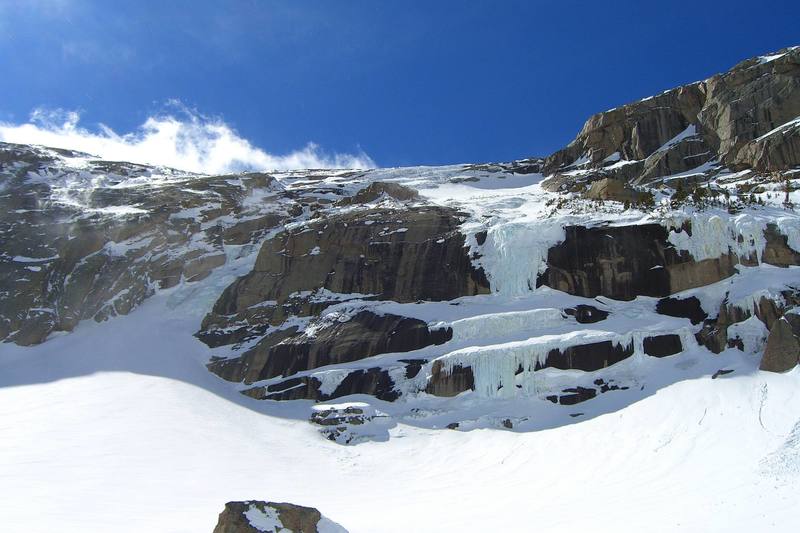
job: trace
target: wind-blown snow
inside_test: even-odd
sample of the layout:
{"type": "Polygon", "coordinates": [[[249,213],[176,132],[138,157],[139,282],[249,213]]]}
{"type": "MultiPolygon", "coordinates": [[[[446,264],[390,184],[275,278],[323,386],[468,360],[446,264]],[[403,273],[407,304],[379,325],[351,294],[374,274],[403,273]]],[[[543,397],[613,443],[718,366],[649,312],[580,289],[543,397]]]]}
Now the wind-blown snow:
{"type": "Polygon", "coordinates": [[[85,152],[106,160],[162,165],[187,171],[211,174],[221,174],[251,170],[280,170],[300,168],[370,168],[376,165],[364,152],[353,154],[327,154],[313,143],[285,155],[274,155],[254,146],[223,121],[206,117],[176,102],[171,102],[170,106],[176,109],[177,113],[150,116],[136,131],[121,134],[102,124],[96,132],[79,125],[80,115],[73,111],[36,109],[31,115],[29,122],[20,124],[0,122],[0,141],[23,144],[40,145],[85,152]]]}

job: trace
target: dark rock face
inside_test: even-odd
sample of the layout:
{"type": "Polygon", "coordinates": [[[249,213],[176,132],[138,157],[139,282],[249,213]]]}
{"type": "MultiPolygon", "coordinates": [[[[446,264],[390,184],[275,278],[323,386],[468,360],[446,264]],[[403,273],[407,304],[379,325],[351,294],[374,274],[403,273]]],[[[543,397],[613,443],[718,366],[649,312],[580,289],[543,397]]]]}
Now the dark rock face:
{"type": "Polygon", "coordinates": [[[610,313],[592,306],[583,304],[580,304],[572,308],[565,309],[564,312],[569,316],[573,316],[579,324],[587,324],[599,322],[606,319],[610,313]]]}
{"type": "MultiPolygon", "coordinates": [[[[314,318],[305,333],[294,327],[269,332],[271,326],[280,326],[288,316],[315,316],[329,306],[342,301],[340,296],[407,302],[422,300],[449,300],[461,296],[488,293],[489,287],[483,272],[472,267],[463,236],[458,229],[461,220],[453,210],[435,207],[409,208],[403,211],[371,208],[323,217],[301,229],[284,232],[264,244],[252,272],[236,281],[226,289],[204,321],[198,337],[212,347],[262,337],[258,343],[239,357],[211,362],[209,369],[228,380],[250,383],[279,376],[286,376],[332,364],[350,362],[386,353],[410,351],[446,342],[452,338],[451,330],[431,330],[423,321],[394,315],[380,315],[364,310],[346,318],[314,318]]],[[[392,381],[384,370],[372,369],[350,373],[331,397],[356,393],[374,394],[386,399],[396,399],[392,381]]],[[[306,397],[319,400],[318,384],[313,378],[304,378],[304,385],[276,390],[261,387],[252,390],[247,394],[274,399],[306,397]]],[[[389,191],[397,196],[404,191],[383,185],[365,193],[364,201],[389,191]]]]}
{"type": "Polygon", "coordinates": [[[550,249],[548,253],[547,270],[540,276],[538,283],[572,294],[588,297],[601,295],[620,300],[630,300],[639,295],[654,296],[665,296],[690,287],[703,285],[729,276],[734,273],[734,263],[729,257],[699,262],[692,261],[688,254],[679,255],[667,241],[668,233],[663,226],[655,224],[632,226],[597,228],[574,226],[565,228],[566,238],[562,243],[550,249]],[[692,265],[696,265],[690,272],[680,271],[678,284],[673,278],[673,271],[682,266],[684,271],[692,265]]]}
{"type": "MultiPolygon", "coordinates": [[[[566,239],[548,251],[547,270],[539,277],[538,285],[545,285],[568,293],[586,297],[604,296],[620,300],[630,300],[640,295],[658,297],[665,297],[677,292],[714,283],[736,274],[736,264],[756,264],[753,258],[741,258],[731,253],[715,258],[696,261],[685,251],[679,252],[668,242],[668,230],[659,224],[645,224],[632,226],[587,228],[580,226],[565,227],[566,239]]],[[[765,233],[767,244],[762,261],[778,266],[800,264],[800,254],[788,247],[785,237],[771,224],[765,233]]],[[[676,304],[664,302],[662,309],[674,308],[676,304]]],[[[697,318],[700,314],[693,310],[693,318],[697,318]]]]}
{"type": "Polygon", "coordinates": [[[359,425],[364,423],[364,410],[353,406],[349,406],[342,409],[335,409],[335,408],[319,410],[313,412],[310,421],[315,424],[325,426],[332,426],[344,424],[354,424],[359,425]]]}
{"type": "Polygon", "coordinates": [[[467,390],[474,390],[474,377],[471,366],[463,367],[459,365],[455,365],[450,372],[446,372],[441,361],[434,361],[432,368],[432,375],[425,392],[434,395],[448,397],[455,396],[467,390]]]}
{"type": "Polygon", "coordinates": [[[425,322],[415,319],[391,315],[377,315],[369,311],[361,311],[345,321],[334,320],[317,322],[317,326],[311,331],[296,333],[296,329],[280,331],[267,336],[240,357],[209,363],[209,369],[227,380],[250,383],[278,376],[286,376],[332,364],[351,362],[384,353],[403,352],[419,349],[431,345],[443,344],[452,338],[452,330],[430,330],[425,322]]]}
{"type": "Polygon", "coordinates": [[[460,220],[455,212],[446,208],[426,207],[400,212],[394,210],[376,209],[334,215],[312,223],[304,228],[282,233],[264,244],[252,272],[227,288],[214,307],[214,314],[227,315],[245,312],[250,306],[269,301],[277,302],[276,308],[285,305],[293,293],[324,290],[342,294],[374,295],[377,299],[410,302],[421,300],[449,300],[462,296],[488,293],[488,283],[483,273],[472,266],[465,250],[464,236],[458,231],[460,220]]]}
{"type": "Polygon", "coordinates": [[[290,378],[280,382],[266,386],[253,387],[244,391],[242,393],[256,399],[283,400],[299,400],[303,399],[312,400],[318,400],[322,399],[322,395],[319,390],[321,384],[319,380],[315,378],[306,376],[290,378]]]}
{"type": "Polygon", "coordinates": [[[276,383],[265,386],[259,386],[244,390],[243,394],[256,399],[281,400],[303,400],[325,401],[355,394],[367,394],[385,401],[394,401],[401,395],[395,388],[395,384],[390,375],[388,370],[378,367],[373,368],[352,370],[345,376],[332,392],[325,394],[320,390],[321,382],[313,376],[307,376],[291,377],[276,383]]]}
{"type": "Polygon", "coordinates": [[[664,315],[689,319],[693,325],[703,322],[709,315],[703,310],[698,298],[693,296],[685,299],[672,298],[670,297],[659,300],[656,307],[656,312],[664,315]]]}
{"type": "Polygon", "coordinates": [[[625,346],[608,341],[572,346],[562,350],[556,349],[550,351],[543,365],[537,365],[537,369],[550,367],[564,370],[575,369],[586,371],[595,371],[612,365],[625,359],[633,354],[633,346],[625,346]]]}
{"type": "Polygon", "coordinates": [[[332,394],[330,398],[336,398],[353,394],[367,394],[386,401],[394,401],[400,396],[399,392],[394,390],[394,383],[389,375],[388,371],[377,367],[364,370],[360,370],[349,373],[332,394]]]}
{"type": "Polygon", "coordinates": [[[705,82],[707,96],[705,105],[698,117],[708,132],[709,143],[718,149],[724,163],[733,166],[737,163],[766,170],[786,168],[792,165],[797,165],[800,161],[782,159],[762,162],[748,158],[748,151],[742,151],[748,144],[800,115],[800,49],[785,50],[785,55],[765,64],[756,59],[745,60],[730,71],[713,77],[705,82]],[[773,166],[760,167],[764,162],[773,166]]]}
{"type": "MultiPolygon", "coordinates": [[[[563,392],[568,394],[550,395],[545,399],[555,404],[566,405],[572,405],[593,399],[599,394],[611,391],[626,390],[630,387],[617,385],[613,380],[606,381],[602,379],[595,379],[594,383],[598,388],[581,386],[564,389],[563,392]]],[[[571,414],[571,416],[579,416],[584,413],[571,414]]]]}
{"type": "Polygon", "coordinates": [[[321,513],[315,508],[301,506],[288,503],[282,503],[259,501],[239,501],[226,503],[224,508],[212,533],[276,533],[286,530],[301,533],[317,533],[317,527],[322,517],[321,513]],[[247,514],[258,516],[262,514],[276,518],[282,525],[267,529],[259,528],[252,524],[247,514]]]}
{"type": "Polygon", "coordinates": [[[648,337],[643,340],[643,347],[646,354],[655,357],[663,357],[673,355],[681,352],[683,348],[681,340],[679,335],[671,334],[648,337]]]}
{"type": "Polygon", "coordinates": [[[732,167],[750,167],[760,170],[770,171],[786,169],[796,165],[800,158],[800,122],[763,137],[751,141],[740,149],[732,161],[732,167]]]}
{"type": "Polygon", "coordinates": [[[570,393],[568,394],[559,396],[558,401],[561,405],[572,405],[595,398],[597,393],[594,388],[576,387],[574,388],[565,389],[564,392],[570,393]]]}
{"type": "Polygon", "coordinates": [[[775,321],[767,339],[767,344],[760,365],[760,369],[773,372],[785,372],[792,369],[798,364],[798,360],[800,356],[800,344],[789,322],[784,319],[775,321]]]}
{"type": "Polygon", "coordinates": [[[270,325],[279,327],[288,316],[314,316],[330,305],[341,300],[330,293],[404,302],[423,300],[448,300],[461,296],[489,293],[489,286],[483,271],[473,268],[464,245],[464,237],[458,230],[460,220],[452,210],[428,207],[405,210],[370,209],[336,215],[313,222],[308,227],[282,233],[263,245],[253,271],[230,285],[219,298],[212,312],[204,320],[198,337],[211,346],[240,342],[244,339],[262,336],[270,325]]]}

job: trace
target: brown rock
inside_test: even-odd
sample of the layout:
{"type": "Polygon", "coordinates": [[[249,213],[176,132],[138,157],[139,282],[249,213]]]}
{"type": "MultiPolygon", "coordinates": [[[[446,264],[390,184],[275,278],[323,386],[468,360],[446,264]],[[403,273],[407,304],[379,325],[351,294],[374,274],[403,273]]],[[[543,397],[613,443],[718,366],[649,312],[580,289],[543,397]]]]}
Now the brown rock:
{"type": "Polygon", "coordinates": [[[762,370],[774,372],[785,372],[795,367],[798,363],[798,359],[800,356],[800,345],[797,338],[793,333],[792,328],[788,321],[784,319],[780,319],[775,322],[768,336],[765,350],[759,368],[762,370]]]}
{"type": "Polygon", "coordinates": [[[208,366],[211,371],[230,381],[242,381],[250,383],[278,376],[288,376],[304,370],[309,370],[332,364],[346,363],[385,353],[413,351],[427,346],[443,344],[452,338],[452,331],[448,329],[432,330],[421,320],[388,314],[378,315],[368,311],[362,311],[345,321],[320,321],[312,325],[314,334],[284,330],[268,335],[254,347],[239,357],[212,362],[208,366]]]}
{"type": "Polygon", "coordinates": [[[452,397],[468,390],[474,390],[474,377],[471,367],[463,367],[459,365],[455,365],[450,372],[446,372],[441,361],[436,360],[432,366],[432,374],[426,390],[427,393],[437,396],[452,397]]]}
{"type": "Polygon", "coordinates": [[[227,502],[225,508],[219,516],[218,523],[212,532],[217,533],[277,533],[288,530],[297,533],[318,533],[317,525],[323,517],[317,509],[295,505],[290,503],[282,503],[258,501],[227,502]],[[281,525],[274,528],[263,529],[255,527],[246,516],[248,512],[257,515],[263,513],[269,516],[276,516],[281,525]]]}
{"type": "Polygon", "coordinates": [[[611,178],[604,178],[592,183],[589,189],[585,194],[586,198],[597,200],[608,200],[620,202],[629,202],[634,203],[640,201],[644,196],[644,194],[630,187],[623,181],[611,178]]]}

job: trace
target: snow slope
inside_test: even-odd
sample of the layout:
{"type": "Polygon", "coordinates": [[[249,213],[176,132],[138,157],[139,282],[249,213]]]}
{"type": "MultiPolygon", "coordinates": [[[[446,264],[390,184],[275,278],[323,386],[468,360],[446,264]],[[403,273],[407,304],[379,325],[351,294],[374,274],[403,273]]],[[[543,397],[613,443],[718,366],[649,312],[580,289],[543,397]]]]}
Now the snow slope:
{"type": "MultiPolygon", "coordinates": [[[[307,402],[261,402],[241,396],[203,367],[201,344],[189,335],[196,323],[185,307],[175,303],[180,290],[160,293],[129,315],[101,324],[83,323],[76,331],[30,349],[3,345],[0,355],[0,509],[4,532],[128,531],[181,532],[211,531],[224,501],[260,498],[311,505],[352,531],[560,531],[583,527],[593,530],[794,531],[800,518],[796,497],[800,481],[800,370],[781,375],[756,371],[757,359],[731,349],[718,356],[685,354],[656,362],[666,374],[695,367],[695,377],[649,391],[630,406],[577,423],[534,432],[481,429],[466,432],[434,430],[401,423],[388,429],[391,439],[346,447],[323,439],[305,419],[307,402]],[[709,374],[721,365],[738,371],[712,380],[709,374]]],[[[575,407],[589,414],[612,394],[575,407]]]]}
{"type": "MultiPolygon", "coordinates": [[[[365,437],[352,447],[327,441],[308,420],[313,403],[257,401],[238,393],[243,384],[225,382],[204,368],[210,357],[231,355],[231,347],[211,349],[192,336],[222,290],[251,269],[259,246],[225,246],[227,262],[204,279],[157,292],[129,314],[99,324],[85,320],[71,334],[55,334],[34,348],[0,343],[0,530],[13,532],[126,531],[185,532],[210,531],[225,501],[259,499],[311,505],[352,532],[409,531],[559,531],[584,528],[594,531],[763,531],[795,531],[800,520],[800,369],[780,375],[757,371],[765,331],[753,321],[735,327],[747,350],[728,349],[717,356],[695,344],[690,320],[656,314],[654,298],[639,297],[630,302],[580,298],[543,287],[531,292],[551,246],[564,239],[563,225],[662,223],[673,230],[673,245],[708,258],[730,249],[761,255],[765,243],[757,238],[768,220],[775,220],[796,250],[800,241],[800,216],[779,206],[783,196],[764,191],[765,206],[747,206],[734,215],[721,208],[672,210],[666,197],[649,213],[612,202],[597,204],[543,190],[540,175],[477,171],[461,165],[441,168],[380,169],[355,175],[290,173],[276,175],[282,188],[329,195],[321,185],[340,185],[351,193],[375,181],[391,181],[417,188],[427,202],[458,208],[469,215],[461,229],[474,247],[478,231],[487,231],[480,259],[495,292],[451,302],[364,302],[361,295],[346,295],[324,313],[346,313],[361,305],[454,328],[454,341],[411,353],[381,355],[380,363],[390,368],[393,358],[435,356],[450,364],[468,361],[476,367],[476,389],[449,399],[413,393],[390,404],[365,395],[335,401],[364,405],[376,417],[361,428],[365,437]],[[575,338],[633,344],[635,356],[593,373],[550,369],[530,371],[546,347],[564,346],[575,338]],[[631,386],[573,406],[551,404],[545,395],[601,377],[631,386]],[[643,357],[639,345],[642,333],[682,333],[684,352],[665,358],[643,357]],[[612,312],[608,319],[589,327],[565,319],[562,308],[589,303],[612,312]],[[701,228],[690,237],[676,229],[689,217],[701,228]],[[458,431],[443,429],[458,420],[458,431]]],[[[716,312],[727,292],[732,305],[749,308],[764,290],[774,295],[798,279],[797,269],[758,265],[721,282],[685,293],[698,296],[707,312],[716,312]]],[[[334,387],[348,369],[373,366],[373,359],[315,369],[326,387],[334,387]]],[[[79,193],[88,185],[81,182],[65,187],[79,193]]]]}

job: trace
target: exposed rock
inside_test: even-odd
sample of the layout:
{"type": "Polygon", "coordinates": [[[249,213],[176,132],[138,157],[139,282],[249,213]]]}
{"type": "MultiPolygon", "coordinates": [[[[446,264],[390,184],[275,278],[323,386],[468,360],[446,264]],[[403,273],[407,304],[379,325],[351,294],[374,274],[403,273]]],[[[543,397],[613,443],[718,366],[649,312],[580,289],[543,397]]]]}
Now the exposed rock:
{"type": "Polygon", "coordinates": [[[434,395],[448,397],[455,396],[467,390],[474,390],[474,378],[471,366],[463,367],[459,365],[455,365],[449,372],[445,371],[442,362],[437,360],[432,365],[432,374],[425,392],[434,395]]]}
{"type": "Polygon", "coordinates": [[[303,399],[319,401],[324,401],[354,394],[367,394],[386,401],[395,401],[401,394],[395,390],[395,384],[388,371],[379,367],[343,371],[341,380],[332,391],[325,393],[321,391],[322,383],[317,377],[305,375],[296,377],[291,377],[265,386],[261,385],[244,390],[243,394],[256,399],[281,400],[294,400],[303,399]]]}
{"type": "MultiPolygon", "coordinates": [[[[586,228],[581,226],[569,226],[565,228],[566,240],[548,250],[547,269],[539,278],[538,285],[546,285],[568,293],[586,297],[604,296],[620,300],[630,300],[639,295],[661,297],[716,282],[736,274],[736,264],[757,264],[750,258],[740,258],[732,253],[697,261],[686,251],[678,252],[668,240],[668,230],[659,224],[643,224],[631,226],[586,228]]],[[[800,255],[787,246],[785,237],[769,226],[765,236],[769,253],[764,253],[762,261],[780,266],[800,263],[800,255]]]]}
{"type": "Polygon", "coordinates": [[[588,156],[590,166],[600,166],[605,160],[617,152],[623,160],[643,160],[683,131],[691,124],[696,122],[704,100],[700,84],[693,84],[668,91],[652,98],[640,101],[592,116],[585,124],[575,140],[567,147],[545,159],[544,173],[548,174],[572,164],[583,156],[588,156]]]}
{"type": "Polygon", "coordinates": [[[449,300],[461,296],[489,293],[488,282],[483,272],[473,266],[467,253],[464,235],[457,229],[461,221],[453,210],[434,207],[421,207],[404,210],[371,209],[332,215],[310,223],[307,227],[281,233],[264,244],[252,272],[238,279],[225,290],[203,323],[198,337],[209,345],[228,344],[263,335],[269,325],[278,326],[289,316],[312,316],[352,294],[366,298],[407,302],[422,300],[449,300]]]}
{"type": "Polygon", "coordinates": [[[656,312],[664,315],[689,319],[694,326],[702,322],[709,316],[702,308],[700,301],[697,297],[692,296],[687,298],[681,299],[669,297],[660,299],[657,304],[656,308],[656,312]]]}
{"type": "Polygon", "coordinates": [[[800,159],[800,122],[792,121],[787,126],[772,133],[749,142],[738,151],[731,162],[733,167],[747,168],[751,167],[760,171],[767,171],[784,170],[795,166],[800,159]]]}
{"type": "MultiPolygon", "coordinates": [[[[555,404],[568,405],[572,405],[593,399],[600,393],[605,393],[610,391],[627,390],[629,386],[621,386],[614,383],[613,380],[606,381],[602,379],[595,379],[594,384],[599,386],[599,388],[585,387],[580,386],[566,389],[562,391],[569,394],[555,395],[548,395],[545,399],[555,404]]],[[[576,413],[569,416],[579,416],[584,413],[576,413]]]]}
{"type": "Polygon", "coordinates": [[[303,399],[312,400],[321,400],[323,395],[320,391],[321,382],[317,378],[306,376],[291,378],[265,386],[252,387],[243,391],[242,393],[255,399],[284,400],[299,400],[303,399]]]}
{"type": "Polygon", "coordinates": [[[733,346],[728,338],[728,328],[733,324],[742,322],[753,316],[757,317],[770,330],[779,318],[783,316],[786,304],[795,305],[798,299],[796,294],[787,291],[782,294],[784,302],[777,302],[773,299],[761,296],[752,310],[735,306],[726,301],[722,303],[716,318],[710,320],[706,320],[703,327],[695,336],[699,344],[704,346],[714,353],[719,353],[728,347],[733,346]]]}
{"type": "Polygon", "coordinates": [[[275,533],[291,531],[297,533],[317,533],[323,520],[327,531],[334,531],[347,532],[340,526],[323,517],[317,509],[288,503],[282,503],[259,501],[236,501],[227,503],[219,518],[213,533],[275,533]]]}
{"type": "Polygon", "coordinates": [[[620,390],[626,390],[630,387],[626,386],[621,386],[614,383],[615,379],[610,379],[607,381],[603,379],[595,379],[593,383],[599,387],[599,392],[604,393],[609,391],[620,390]]]}
{"type": "Polygon", "coordinates": [[[643,347],[646,354],[655,357],[663,357],[673,355],[681,352],[683,348],[680,336],[673,334],[662,335],[646,337],[643,341],[643,347]]]}
{"type": "Polygon", "coordinates": [[[320,409],[313,411],[310,421],[315,424],[325,426],[332,426],[346,424],[355,424],[359,425],[365,423],[364,410],[353,406],[348,406],[343,409],[330,408],[326,409],[320,409]]]}
{"type": "Polygon", "coordinates": [[[645,194],[630,187],[622,180],[611,178],[604,178],[592,183],[585,195],[586,198],[597,200],[610,200],[614,201],[636,203],[644,198],[645,194]]]}
{"type": "Polygon", "coordinates": [[[713,160],[735,169],[753,169],[759,171],[783,170],[800,165],[800,125],[795,120],[800,114],[800,48],[780,50],[769,62],[756,58],[742,62],[727,72],[592,116],[570,145],[545,159],[542,173],[552,176],[544,185],[550,190],[571,190],[574,183],[599,178],[612,178],[635,184],[652,182],[660,178],[688,171],[713,160]]]}
{"type": "Polygon", "coordinates": [[[59,151],[0,143],[0,153],[7,162],[0,170],[4,194],[0,194],[0,234],[4,243],[0,252],[0,292],[14,297],[0,297],[0,339],[24,345],[41,343],[52,331],[70,331],[83,319],[101,320],[128,313],[157,289],[172,287],[181,281],[196,282],[226,262],[219,233],[267,209],[273,214],[261,224],[275,226],[286,218],[285,205],[275,200],[272,177],[261,174],[239,175],[234,186],[227,176],[204,177],[128,163],[92,161],[77,172],[58,158],[59,151]],[[256,193],[263,201],[256,206],[246,203],[256,193]],[[135,186],[115,187],[129,180],[140,180],[135,186]],[[145,180],[154,173],[166,176],[164,180],[145,180]],[[48,175],[47,180],[28,179],[32,175],[48,175]],[[80,180],[93,180],[90,186],[80,180]]]}
{"type": "Polygon", "coordinates": [[[570,393],[565,395],[560,395],[558,399],[559,404],[564,405],[572,405],[592,399],[596,396],[597,392],[594,388],[577,387],[573,388],[564,389],[564,392],[570,393]]]}
{"type": "Polygon", "coordinates": [[[297,332],[296,328],[276,332],[268,335],[252,348],[237,358],[212,362],[208,366],[211,371],[230,381],[240,381],[250,383],[279,376],[286,376],[332,364],[351,362],[384,353],[404,352],[444,343],[452,338],[452,329],[430,330],[425,322],[416,319],[387,314],[381,316],[365,310],[345,318],[335,315],[331,318],[319,319],[302,332],[297,332]]]}
{"type": "Polygon", "coordinates": [[[693,261],[687,254],[681,255],[667,242],[668,231],[658,223],[632,226],[593,228],[574,226],[565,227],[566,240],[548,251],[547,269],[537,282],[571,294],[587,297],[605,296],[621,300],[630,300],[640,295],[653,296],[667,296],[671,293],[717,281],[735,273],[733,261],[729,257],[698,262],[693,261]]]}
{"type": "Polygon", "coordinates": [[[418,199],[419,195],[415,190],[399,184],[388,182],[374,182],[359,191],[351,197],[344,198],[339,202],[341,205],[362,204],[370,203],[383,197],[387,197],[402,201],[410,201],[418,199]]]}
{"type": "Polygon", "coordinates": [[[800,252],[793,250],[788,244],[788,238],[780,232],[775,224],[770,223],[766,227],[764,234],[766,243],[762,258],[763,262],[774,266],[785,267],[800,265],[800,252]]]}
{"type": "Polygon", "coordinates": [[[394,390],[394,383],[387,370],[376,367],[368,369],[356,371],[349,373],[332,394],[330,398],[336,398],[353,394],[367,394],[386,401],[395,401],[401,394],[394,390]]]}
{"type": "MultiPolygon", "coordinates": [[[[740,150],[751,141],[765,135],[776,128],[800,116],[800,49],[785,49],[784,55],[766,63],[757,58],[744,61],[728,72],[713,77],[705,81],[706,102],[698,118],[708,132],[709,143],[716,148],[724,163],[734,166],[738,163],[753,167],[758,165],[758,160],[745,159],[745,154],[739,154],[740,150]]],[[[782,162],[797,165],[800,161],[796,160],[782,162]]]]}
{"type": "Polygon", "coordinates": [[[595,371],[607,367],[625,359],[633,354],[633,346],[626,346],[609,341],[599,342],[572,346],[562,349],[554,349],[549,351],[544,364],[537,365],[536,370],[549,367],[565,370],[574,369],[586,371],[595,371]]]}
{"type": "Polygon", "coordinates": [[[483,273],[473,267],[464,247],[464,237],[458,230],[460,221],[455,212],[446,208],[424,207],[401,211],[378,209],[337,214],[311,223],[306,227],[282,233],[264,244],[252,272],[228,287],[215,305],[214,312],[223,316],[243,312],[253,305],[274,300],[279,308],[294,293],[324,289],[333,293],[373,295],[377,298],[402,302],[413,302],[419,300],[448,300],[461,296],[488,293],[488,284],[483,273]]]}
{"type": "Polygon", "coordinates": [[[315,407],[310,419],[311,423],[320,426],[320,433],[329,440],[342,444],[356,444],[376,437],[385,430],[380,428],[380,421],[387,416],[377,413],[372,407],[365,404],[356,405],[346,405],[342,407],[326,406],[315,407]]]}
{"type": "Polygon", "coordinates": [[[573,316],[579,324],[586,324],[595,323],[604,320],[608,317],[609,312],[597,308],[593,306],[583,304],[579,304],[573,308],[568,308],[563,311],[569,316],[573,316]]]}
{"type": "Polygon", "coordinates": [[[759,368],[762,370],[774,372],[785,372],[795,367],[798,363],[798,359],[800,356],[800,344],[797,337],[793,332],[790,324],[786,319],[776,320],[770,331],[767,341],[766,347],[759,368]]]}
{"type": "MultiPolygon", "coordinates": [[[[410,351],[445,342],[453,336],[450,330],[429,330],[427,324],[416,319],[390,315],[377,315],[365,309],[345,318],[337,314],[313,319],[304,332],[294,327],[275,330],[287,316],[315,316],[330,305],[341,301],[340,295],[408,302],[423,300],[443,300],[488,292],[488,283],[482,271],[475,269],[468,256],[464,236],[458,229],[460,220],[455,212],[446,208],[426,207],[403,210],[371,209],[332,215],[310,223],[307,227],[282,233],[264,244],[252,272],[227,288],[205,320],[198,337],[211,347],[262,338],[241,356],[210,362],[209,368],[225,379],[250,383],[279,376],[288,376],[332,364],[350,362],[385,353],[410,351]]],[[[349,374],[330,397],[358,393],[373,394],[388,400],[396,398],[392,381],[384,370],[370,369],[349,374]]],[[[276,399],[321,398],[316,381],[305,377],[302,383],[289,388],[260,387],[248,390],[250,396],[276,399]]]]}

